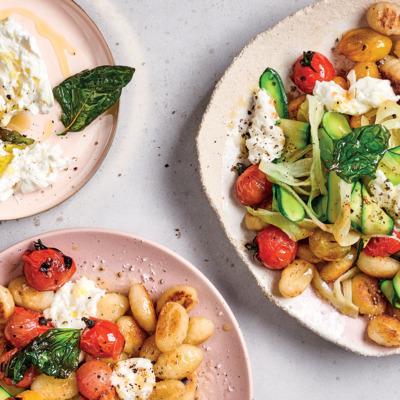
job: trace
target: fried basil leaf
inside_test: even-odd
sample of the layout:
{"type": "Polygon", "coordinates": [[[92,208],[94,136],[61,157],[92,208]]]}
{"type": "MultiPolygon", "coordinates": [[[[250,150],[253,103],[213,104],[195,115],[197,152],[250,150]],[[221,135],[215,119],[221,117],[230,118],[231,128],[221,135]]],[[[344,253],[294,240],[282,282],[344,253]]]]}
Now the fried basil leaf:
{"type": "Polygon", "coordinates": [[[6,367],[5,375],[15,384],[23,380],[25,373],[32,364],[38,370],[49,376],[53,376],[57,378],[64,379],[68,377],[72,371],[78,367],[78,363],[80,352],[80,337],[81,331],[77,329],[51,329],[46,332],[33,339],[28,345],[21,348],[11,358],[6,367]]]}
{"type": "Polygon", "coordinates": [[[381,159],[387,150],[390,136],[390,132],[382,125],[376,124],[374,125],[369,125],[357,128],[339,140],[335,141],[332,159],[332,164],[330,170],[335,171],[337,175],[347,183],[352,183],[367,175],[373,176],[381,159]]]}
{"type": "Polygon", "coordinates": [[[93,69],[84,71],[68,78],[52,90],[55,98],[62,108],[61,121],[65,127],[65,130],[57,135],[64,135],[68,132],[76,132],[81,131],[85,128],[100,115],[116,103],[120,97],[122,90],[131,80],[135,69],[130,67],[120,66],[101,66],[93,69]]]}

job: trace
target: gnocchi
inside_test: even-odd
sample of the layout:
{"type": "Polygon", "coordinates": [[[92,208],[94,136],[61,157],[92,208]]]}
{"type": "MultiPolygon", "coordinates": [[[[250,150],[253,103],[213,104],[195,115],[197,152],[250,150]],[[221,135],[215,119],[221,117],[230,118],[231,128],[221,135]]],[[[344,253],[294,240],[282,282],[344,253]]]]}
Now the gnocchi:
{"type": "Polygon", "coordinates": [[[10,292],[7,288],[1,285],[0,286],[0,323],[2,324],[6,322],[10,316],[14,313],[15,307],[15,305],[13,297],[10,292]]]}
{"type": "Polygon", "coordinates": [[[400,262],[390,257],[372,257],[367,255],[361,251],[357,264],[360,270],[366,274],[370,275],[377,278],[386,279],[393,278],[395,274],[399,271],[400,267],[400,262]]]}
{"type": "Polygon", "coordinates": [[[156,328],[156,324],[157,320],[155,310],[153,304],[147,291],[142,284],[136,284],[131,287],[129,294],[129,301],[131,309],[133,316],[140,326],[142,328],[147,332],[150,333],[154,332],[156,328]]]}
{"type": "Polygon", "coordinates": [[[400,321],[394,317],[384,314],[375,317],[371,319],[368,325],[367,330],[368,337],[375,342],[380,345],[387,347],[400,347],[400,321]]]}
{"type": "Polygon", "coordinates": [[[98,314],[99,318],[105,319],[113,322],[117,322],[119,318],[123,316],[127,311],[129,307],[129,301],[127,297],[117,293],[107,293],[98,301],[97,306],[98,314]]]}
{"type": "Polygon", "coordinates": [[[178,303],[174,302],[166,302],[160,312],[156,328],[155,337],[155,341],[157,346],[162,352],[166,352],[174,350],[184,342],[188,330],[189,318],[185,308],[178,303]]]}
{"type": "Polygon", "coordinates": [[[315,269],[314,270],[314,265],[306,261],[299,259],[295,259],[292,263],[287,266],[282,272],[281,277],[279,283],[279,290],[281,294],[285,297],[296,297],[305,291],[311,282],[313,278],[315,269]]]}
{"type": "Polygon", "coordinates": [[[197,303],[198,297],[196,289],[190,286],[186,285],[180,285],[167,289],[161,296],[157,303],[157,312],[159,314],[165,303],[170,302],[174,302],[178,303],[184,307],[188,313],[191,311],[197,303]]]}
{"type": "Polygon", "coordinates": [[[147,335],[134,319],[133,317],[127,316],[122,316],[117,320],[117,325],[125,340],[124,352],[130,355],[135,357],[139,355],[140,349],[146,339],[147,335]]]}
{"type": "Polygon", "coordinates": [[[196,346],[185,344],[183,344],[173,351],[167,352],[161,354],[154,366],[154,370],[156,377],[162,380],[169,379],[176,379],[180,380],[193,373],[194,373],[201,363],[203,359],[203,354],[200,348],[196,346]]]}
{"type": "Polygon", "coordinates": [[[210,320],[206,318],[202,317],[195,316],[190,318],[189,321],[187,333],[186,337],[184,341],[185,344],[198,345],[202,343],[212,336],[215,330],[214,323],[210,320]]]}
{"type": "Polygon", "coordinates": [[[185,391],[185,385],[179,380],[166,380],[164,381],[157,382],[155,387],[148,400],[181,400],[182,396],[185,391]]]}
{"type": "Polygon", "coordinates": [[[155,334],[153,334],[147,338],[144,342],[140,349],[140,357],[149,359],[153,362],[157,361],[161,353],[161,352],[156,345],[155,338],[155,334]]]}
{"type": "Polygon", "coordinates": [[[352,248],[349,253],[348,253],[342,258],[340,260],[327,262],[322,267],[319,272],[321,277],[325,282],[330,283],[335,281],[342,275],[352,267],[356,260],[357,254],[357,250],[354,248],[352,248]]]}
{"type": "Polygon", "coordinates": [[[378,2],[369,8],[366,14],[366,18],[369,26],[376,31],[388,36],[395,35],[400,35],[400,5],[396,3],[390,2],[378,2]]]}
{"type": "Polygon", "coordinates": [[[45,400],[66,400],[78,395],[78,388],[75,373],[71,373],[69,377],[65,379],[57,379],[53,377],[42,374],[37,377],[33,382],[31,386],[31,389],[36,392],[45,400]]]}

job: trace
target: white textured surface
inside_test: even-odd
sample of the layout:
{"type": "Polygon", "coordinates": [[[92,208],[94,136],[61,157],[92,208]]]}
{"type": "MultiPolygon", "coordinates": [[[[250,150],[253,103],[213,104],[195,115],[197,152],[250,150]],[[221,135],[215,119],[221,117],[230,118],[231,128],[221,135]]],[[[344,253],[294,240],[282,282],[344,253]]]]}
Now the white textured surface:
{"type": "Polygon", "coordinates": [[[227,239],[203,193],[197,169],[195,138],[198,126],[214,86],[234,57],[255,35],[267,29],[289,14],[313,2],[309,0],[251,0],[245,1],[201,0],[189,1],[79,0],[79,4],[88,12],[101,29],[110,45],[117,63],[133,65],[137,68],[133,83],[123,93],[118,130],[115,141],[103,165],[87,185],[73,197],[54,209],[37,216],[17,221],[3,222],[0,227],[0,250],[24,238],[54,229],[81,226],[94,226],[120,229],[150,238],[176,251],[202,270],[227,300],[241,325],[252,362],[256,399],[352,399],[371,399],[381,397],[383,387],[388,387],[385,396],[391,399],[399,398],[400,390],[395,383],[399,372],[397,356],[386,358],[364,358],[348,352],[322,339],[305,328],[267,300],[227,239]]]}

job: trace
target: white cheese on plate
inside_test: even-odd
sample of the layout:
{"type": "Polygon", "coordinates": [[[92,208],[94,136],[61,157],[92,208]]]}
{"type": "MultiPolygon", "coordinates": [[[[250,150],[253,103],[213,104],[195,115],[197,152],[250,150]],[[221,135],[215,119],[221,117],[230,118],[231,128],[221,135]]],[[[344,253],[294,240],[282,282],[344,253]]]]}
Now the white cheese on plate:
{"type": "Polygon", "coordinates": [[[46,66],[41,55],[36,39],[25,29],[12,18],[7,18],[0,21],[0,126],[3,127],[8,124],[12,116],[28,109],[33,114],[42,114],[49,113],[54,104],[54,100],[46,66]]]}
{"type": "Polygon", "coordinates": [[[329,110],[351,115],[360,115],[365,113],[374,108],[378,108],[384,101],[389,100],[398,101],[400,96],[396,96],[392,88],[389,80],[374,78],[367,76],[356,81],[355,75],[355,71],[351,70],[347,76],[351,84],[348,91],[344,89],[333,81],[325,82],[317,81],[314,88],[313,95],[329,110]]]}
{"type": "Polygon", "coordinates": [[[369,188],[372,195],[372,200],[378,205],[386,211],[395,221],[396,225],[400,226],[400,185],[394,186],[385,175],[379,168],[376,172],[376,178],[369,182],[369,188]]]}
{"type": "Polygon", "coordinates": [[[152,364],[149,359],[141,358],[132,358],[127,360],[121,361],[116,363],[111,377],[111,383],[116,389],[118,396],[121,400],[146,400],[151,394],[155,385],[155,377],[152,364]]]}
{"type": "Polygon", "coordinates": [[[51,318],[53,325],[57,328],[65,328],[84,329],[86,324],[82,321],[82,317],[97,317],[97,303],[105,294],[105,290],[100,289],[96,286],[95,282],[84,277],[75,282],[68,282],[63,286],[57,290],[52,304],[50,308],[43,311],[46,318],[51,318]]]}
{"type": "Polygon", "coordinates": [[[246,140],[246,146],[249,151],[248,159],[253,164],[257,164],[261,161],[267,162],[271,162],[281,156],[285,142],[285,137],[283,131],[276,123],[279,119],[275,106],[274,100],[269,95],[265,89],[260,89],[254,96],[254,111],[250,129],[248,131],[250,138],[246,140]]]}
{"type": "MultiPolygon", "coordinates": [[[[66,169],[72,163],[71,159],[61,157],[63,150],[59,144],[51,145],[47,142],[36,142],[23,149],[13,148],[13,159],[6,169],[0,176],[0,201],[4,201],[11,197],[14,193],[27,193],[43,189],[56,182],[59,171],[66,169]]],[[[0,140],[0,162],[3,156],[10,156],[3,148],[4,143],[0,140]]]]}

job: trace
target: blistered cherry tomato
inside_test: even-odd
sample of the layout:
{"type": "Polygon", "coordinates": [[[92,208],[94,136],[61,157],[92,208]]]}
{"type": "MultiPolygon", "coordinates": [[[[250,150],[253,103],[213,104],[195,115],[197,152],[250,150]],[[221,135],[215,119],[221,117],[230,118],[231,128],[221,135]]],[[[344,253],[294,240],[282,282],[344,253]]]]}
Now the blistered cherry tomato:
{"type": "Polygon", "coordinates": [[[298,59],[294,66],[293,73],[291,78],[297,87],[305,93],[312,94],[316,81],[331,81],[335,76],[335,71],[333,66],[325,56],[317,52],[307,51],[298,59]]]}
{"type": "Polygon", "coordinates": [[[252,165],[245,170],[238,178],[236,184],[236,190],[237,196],[240,201],[243,205],[253,207],[263,202],[268,198],[272,196],[272,184],[267,178],[266,174],[259,169],[258,165],[252,165]]]}
{"type": "Polygon", "coordinates": [[[282,269],[289,265],[295,258],[297,251],[298,243],[292,240],[280,229],[271,225],[258,233],[252,244],[247,244],[246,247],[249,250],[254,250],[257,258],[264,266],[273,269],[282,269]]]}
{"type": "Polygon", "coordinates": [[[5,378],[5,374],[8,362],[15,353],[17,353],[18,349],[12,349],[12,350],[2,355],[0,359],[0,380],[4,382],[5,384],[14,386],[20,388],[29,388],[36,376],[40,373],[32,366],[26,371],[23,380],[16,384],[14,384],[10,378],[5,378]]]}
{"type": "Polygon", "coordinates": [[[5,327],[5,335],[14,347],[20,348],[28,344],[33,339],[43,333],[52,328],[52,324],[41,314],[37,312],[25,309],[21,307],[16,307],[13,315],[8,320],[5,327]]]}
{"type": "Polygon", "coordinates": [[[105,400],[110,397],[113,392],[111,381],[111,377],[112,371],[108,364],[97,360],[92,360],[83,364],[76,372],[77,383],[80,394],[89,400],[96,400],[100,399],[105,400]]]}
{"type": "Polygon", "coordinates": [[[63,286],[66,282],[70,280],[76,271],[76,267],[75,263],[71,257],[65,255],[57,249],[45,247],[40,240],[38,242],[34,242],[35,250],[33,251],[28,250],[22,256],[24,263],[23,272],[28,283],[31,287],[39,291],[55,290],[63,286]]]}
{"type": "Polygon", "coordinates": [[[393,237],[375,237],[371,238],[367,245],[363,250],[366,255],[375,257],[379,256],[380,257],[386,257],[396,253],[400,251],[400,230],[394,230],[392,236],[393,237]]]}
{"type": "Polygon", "coordinates": [[[101,358],[107,358],[112,357],[115,361],[122,352],[124,347],[124,337],[120,332],[117,325],[110,321],[94,318],[89,319],[85,318],[84,319],[87,326],[82,333],[80,345],[82,351],[84,351],[94,357],[101,358]]]}

